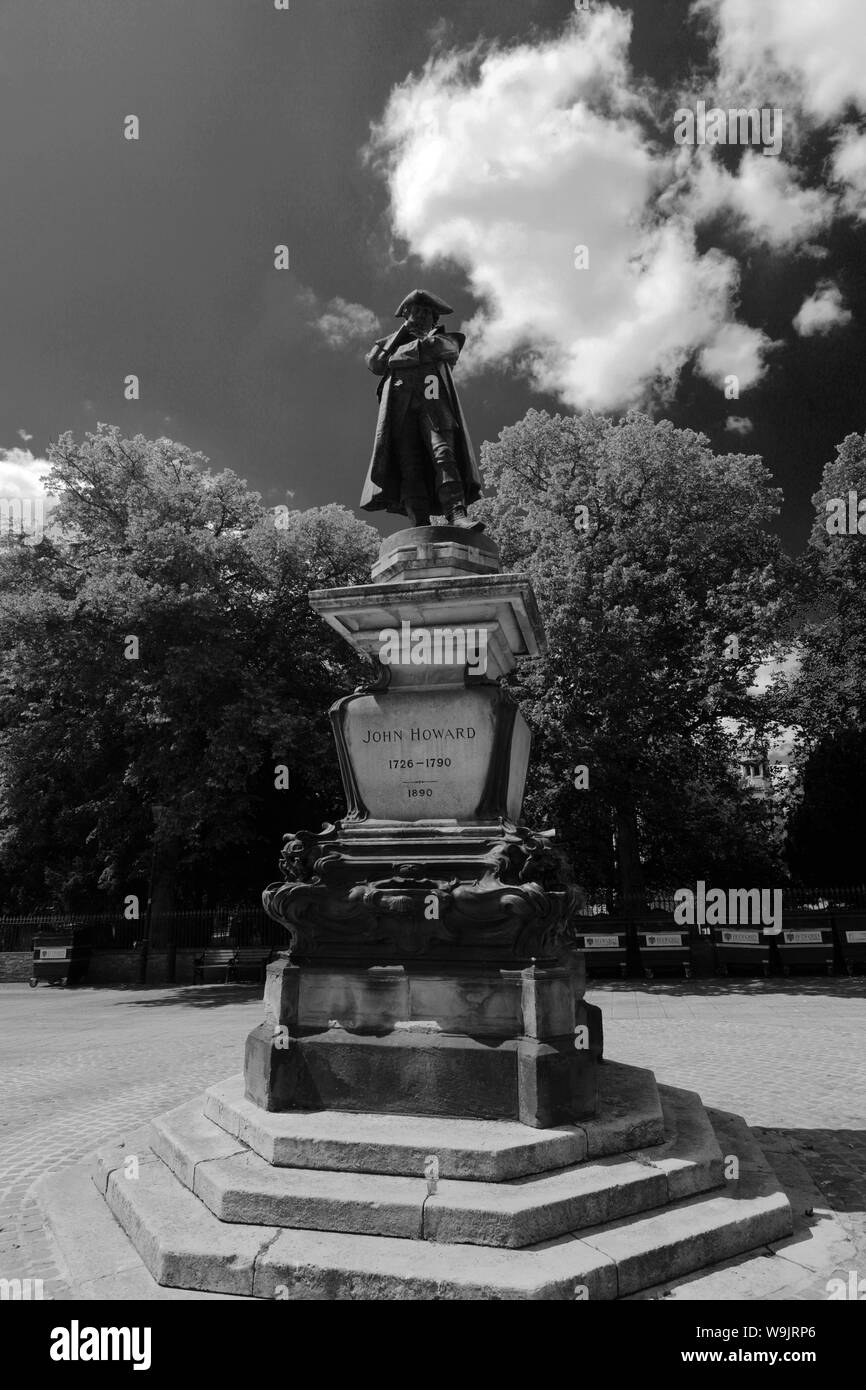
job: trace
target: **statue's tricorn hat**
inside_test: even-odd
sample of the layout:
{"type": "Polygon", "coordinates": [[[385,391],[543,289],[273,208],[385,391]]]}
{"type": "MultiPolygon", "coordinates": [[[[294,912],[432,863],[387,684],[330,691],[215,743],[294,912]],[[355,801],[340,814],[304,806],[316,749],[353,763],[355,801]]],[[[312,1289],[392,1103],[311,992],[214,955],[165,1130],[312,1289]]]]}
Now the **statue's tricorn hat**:
{"type": "Polygon", "coordinates": [[[396,312],[395,317],[405,318],[412,306],[416,304],[425,305],[431,309],[439,316],[450,314],[454,312],[452,307],[439,297],[423,290],[415,289],[403,299],[396,312]]]}

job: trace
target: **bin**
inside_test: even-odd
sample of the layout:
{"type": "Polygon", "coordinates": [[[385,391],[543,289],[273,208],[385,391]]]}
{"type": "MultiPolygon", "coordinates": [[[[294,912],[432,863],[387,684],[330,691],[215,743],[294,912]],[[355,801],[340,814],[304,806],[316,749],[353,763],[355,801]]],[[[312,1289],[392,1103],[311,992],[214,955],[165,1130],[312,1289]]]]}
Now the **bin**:
{"type": "Polygon", "coordinates": [[[68,985],[77,985],[86,973],[90,961],[91,949],[82,932],[71,924],[53,931],[44,931],[34,935],[32,973],[29,983],[34,988],[40,980],[68,985]]]}
{"type": "Polygon", "coordinates": [[[691,951],[689,930],[678,925],[670,918],[664,917],[660,919],[644,919],[636,922],[637,947],[641,966],[647,980],[653,979],[656,972],[677,972],[682,969],[687,980],[691,977],[691,951]]]}
{"type": "Polygon", "coordinates": [[[727,975],[730,966],[744,966],[753,971],[760,969],[765,977],[769,975],[770,945],[770,938],[764,935],[760,927],[748,928],[730,927],[713,925],[711,929],[716,959],[716,968],[718,973],[723,976],[727,975]]]}
{"type": "Polygon", "coordinates": [[[783,913],[781,934],[775,938],[785,976],[789,975],[792,966],[804,966],[813,970],[824,969],[828,975],[832,973],[834,962],[833,922],[830,914],[804,913],[783,913]]]}
{"type": "Polygon", "coordinates": [[[595,974],[603,970],[618,969],[624,979],[627,973],[627,929],[625,923],[611,923],[600,917],[596,926],[584,921],[577,924],[573,932],[574,946],[585,953],[587,974],[595,974]]]}
{"type": "Polygon", "coordinates": [[[854,966],[859,965],[866,970],[866,912],[837,913],[833,919],[838,944],[843,964],[848,974],[852,974],[854,966]]]}

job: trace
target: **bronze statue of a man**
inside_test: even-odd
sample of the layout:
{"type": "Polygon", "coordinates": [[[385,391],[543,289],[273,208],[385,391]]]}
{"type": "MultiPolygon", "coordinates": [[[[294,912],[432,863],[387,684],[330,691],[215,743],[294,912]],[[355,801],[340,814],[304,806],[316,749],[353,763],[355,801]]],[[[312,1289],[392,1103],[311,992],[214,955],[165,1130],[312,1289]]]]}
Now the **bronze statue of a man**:
{"type": "Polygon", "coordinates": [[[373,454],[361,498],[361,508],[370,511],[383,509],[407,515],[414,526],[430,525],[431,513],[445,516],[450,524],[468,530],[482,529],[481,523],[470,520],[466,508],[481,495],[481,479],[451,371],[466,340],[463,334],[446,331],[438,322],[440,316],[454,312],[441,298],[416,289],[403,300],[395,315],[404,321],[395,333],[376,342],[365,360],[370,370],[382,378],[378,392],[380,404],[373,454]]]}

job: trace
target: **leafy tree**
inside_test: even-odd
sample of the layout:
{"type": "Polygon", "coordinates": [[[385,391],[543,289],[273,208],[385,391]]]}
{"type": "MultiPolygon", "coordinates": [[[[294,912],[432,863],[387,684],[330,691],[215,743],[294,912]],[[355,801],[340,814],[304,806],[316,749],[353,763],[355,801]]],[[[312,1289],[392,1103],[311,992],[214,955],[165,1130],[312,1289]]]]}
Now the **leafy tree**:
{"type": "Polygon", "coordinates": [[[770,872],[763,811],[729,772],[736,756],[736,726],[759,724],[763,712],[750,687],[784,605],[784,563],[778,541],[768,529],[781,500],[758,456],[713,454],[705,437],[634,412],[618,423],[593,413],[570,417],[533,411],[483,448],[483,467],[493,495],[484,505],[508,569],[519,569],[533,578],[550,642],[545,660],[524,665],[511,681],[537,731],[528,809],[562,827],[587,881],[600,880],[606,869],[601,844],[605,819],[614,831],[620,896],[640,903],[646,890],[646,872],[668,882],[701,864],[721,872],[735,863],[770,872]],[[666,823],[684,827],[683,809],[688,806],[693,832],[687,852],[662,833],[666,823]],[[575,790],[573,771],[578,764],[588,767],[589,790],[575,790]],[[583,856],[580,842],[589,824],[595,826],[592,855],[583,856]]]}
{"type": "Polygon", "coordinates": [[[0,633],[0,892],[7,905],[95,907],[100,894],[114,900],[152,886],[156,911],[174,901],[256,894],[272,869],[282,830],[333,813],[339,792],[326,711],[334,697],[357,682],[362,663],[308,608],[308,590],[366,579],[378,535],[339,506],[274,516],[230,469],[214,475],[203,457],[170,440],[124,439],[118,429],[101,426],[80,445],[67,433],[50,450],[49,490],[60,498],[48,535],[34,548],[7,541],[0,548],[0,633]],[[275,766],[288,767],[289,791],[275,789],[275,766]]]}
{"type": "MultiPolygon", "coordinates": [[[[805,573],[805,592],[813,600],[815,617],[805,625],[799,641],[801,661],[790,710],[803,732],[806,747],[814,747],[821,738],[835,731],[866,727],[866,534],[829,531],[836,508],[833,504],[837,499],[844,501],[846,513],[849,492],[866,501],[866,435],[851,434],[838,446],[836,458],[825,466],[820,487],[812,499],[816,510],[805,573]]],[[[862,522],[866,533],[866,515],[862,522]]]]}
{"type": "Polygon", "coordinates": [[[820,487],[812,498],[815,512],[808,553],[800,568],[800,587],[804,612],[796,638],[797,665],[793,677],[780,678],[774,691],[779,719],[796,728],[795,795],[790,819],[788,853],[792,871],[801,879],[820,885],[863,880],[863,772],[866,765],[866,517],[858,516],[858,502],[866,499],[866,434],[851,433],[837,446],[836,456],[824,468],[820,487]],[[856,529],[849,531],[849,493],[854,495],[850,518],[856,529]]]}

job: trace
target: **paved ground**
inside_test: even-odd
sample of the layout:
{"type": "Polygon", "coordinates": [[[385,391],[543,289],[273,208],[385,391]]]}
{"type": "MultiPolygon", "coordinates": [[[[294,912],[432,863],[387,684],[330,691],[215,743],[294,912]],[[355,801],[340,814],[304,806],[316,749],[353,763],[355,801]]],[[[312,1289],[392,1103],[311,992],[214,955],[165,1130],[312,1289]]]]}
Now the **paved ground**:
{"type": "MultiPolygon", "coordinates": [[[[866,979],[794,979],[783,981],[744,980],[597,984],[587,996],[604,1010],[607,1056],[654,1069],[660,1081],[699,1091],[707,1105],[741,1113],[754,1129],[788,1191],[800,1223],[824,1231],[829,1264],[811,1271],[765,1259],[776,1270],[762,1292],[754,1283],[710,1281],[684,1296],[826,1298],[826,1280],[854,1269],[866,1279],[866,979]]],[[[245,1034],[260,1020],[261,1005],[253,990],[234,986],[161,989],[30,989],[25,985],[1,985],[0,1004],[0,1278],[43,1278],[46,1298],[67,1295],[30,1191],[41,1174],[62,1168],[156,1114],[194,1096],[210,1084],[241,1069],[245,1034]]]]}
{"type": "Polygon", "coordinates": [[[698,1091],[708,1106],[741,1114],[751,1126],[792,1202],[797,1240],[782,1253],[785,1261],[805,1265],[805,1281],[798,1268],[788,1273],[778,1260],[752,1260],[747,1268],[686,1282],[676,1293],[686,1297],[827,1299],[827,1280],[857,1271],[866,1295],[866,978],[793,977],[786,980],[735,978],[687,982],[618,982],[589,990],[586,997],[604,1010],[606,1054],[621,1061],[651,1067],[660,1081],[698,1091]],[[822,1252],[826,1258],[810,1276],[808,1264],[822,1252]]]}

